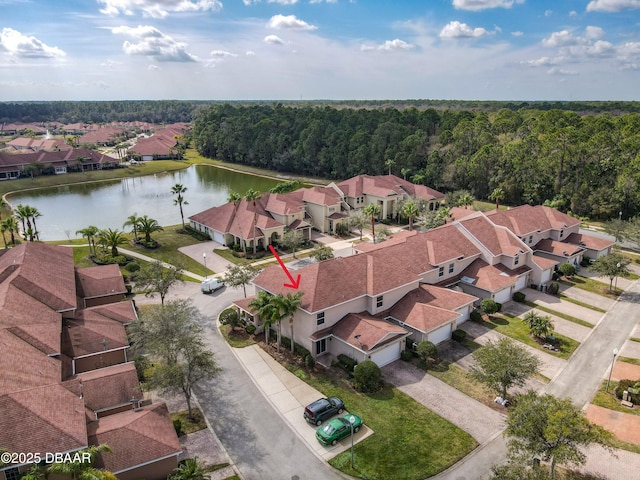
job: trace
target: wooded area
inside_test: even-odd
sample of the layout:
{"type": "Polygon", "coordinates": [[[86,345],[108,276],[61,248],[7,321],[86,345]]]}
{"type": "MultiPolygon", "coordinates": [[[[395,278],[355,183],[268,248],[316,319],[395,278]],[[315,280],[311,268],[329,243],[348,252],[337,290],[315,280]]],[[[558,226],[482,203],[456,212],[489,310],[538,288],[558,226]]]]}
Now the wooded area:
{"type": "Polygon", "coordinates": [[[281,104],[240,106],[225,104],[203,108],[195,118],[192,139],[200,155],[241,164],[332,179],[345,179],[362,173],[378,175],[390,172],[441,191],[468,190],[478,199],[487,199],[495,189],[502,189],[506,204],[547,204],[578,216],[601,219],[621,216],[627,218],[635,215],[640,205],[640,114],[632,113],[616,116],[609,113],[582,116],[573,111],[525,109],[516,110],[502,109],[494,112],[463,110],[446,110],[406,108],[364,109],[321,107],[289,107],[281,104]]]}

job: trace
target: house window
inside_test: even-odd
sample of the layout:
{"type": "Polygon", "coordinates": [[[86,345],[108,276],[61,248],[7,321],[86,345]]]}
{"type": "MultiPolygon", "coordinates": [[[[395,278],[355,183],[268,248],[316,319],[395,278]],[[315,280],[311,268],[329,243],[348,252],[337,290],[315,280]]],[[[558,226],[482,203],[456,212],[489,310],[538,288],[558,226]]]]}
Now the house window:
{"type": "Polygon", "coordinates": [[[531,244],[533,240],[533,235],[530,235],[528,241],[529,244],[531,244]]]}
{"type": "Polygon", "coordinates": [[[383,296],[378,296],[376,299],[376,307],[379,308],[383,306],[383,296]]]}
{"type": "Polygon", "coordinates": [[[450,263],[449,265],[449,269],[448,271],[449,273],[453,273],[454,271],[455,264],[454,263],[450,263]]]}
{"type": "Polygon", "coordinates": [[[518,265],[519,263],[519,257],[520,256],[516,255],[514,261],[514,265],[518,265]]]}
{"type": "Polygon", "coordinates": [[[314,343],[316,343],[316,355],[318,355],[325,352],[326,350],[326,339],[322,339],[314,343]]]}
{"type": "Polygon", "coordinates": [[[438,271],[438,276],[441,277],[444,275],[444,268],[445,267],[441,266],[438,271]]]}
{"type": "Polygon", "coordinates": [[[562,238],[564,234],[564,232],[562,229],[560,232],[560,238],[562,238]]]}
{"type": "Polygon", "coordinates": [[[324,324],[325,320],[325,313],[323,312],[321,312],[317,314],[317,325],[321,325],[324,324]]]}
{"type": "Polygon", "coordinates": [[[3,472],[6,480],[18,480],[21,476],[18,468],[9,468],[3,472]]]}

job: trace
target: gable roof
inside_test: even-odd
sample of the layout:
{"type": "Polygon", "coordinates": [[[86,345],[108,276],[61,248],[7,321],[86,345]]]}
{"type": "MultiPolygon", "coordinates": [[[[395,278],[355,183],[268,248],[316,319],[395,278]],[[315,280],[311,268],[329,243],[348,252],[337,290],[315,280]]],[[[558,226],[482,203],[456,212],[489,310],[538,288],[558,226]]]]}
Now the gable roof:
{"type": "Polygon", "coordinates": [[[585,234],[576,233],[572,233],[564,239],[563,242],[571,244],[576,245],[594,250],[602,251],[612,246],[616,242],[609,240],[600,238],[585,234]]]}
{"type": "Polygon", "coordinates": [[[80,268],[75,268],[76,284],[78,294],[83,298],[92,298],[118,294],[125,294],[126,290],[123,277],[117,264],[80,268]]]}
{"type": "Polygon", "coordinates": [[[90,310],[81,310],[75,316],[64,319],[62,339],[63,343],[63,351],[71,357],[80,357],[120,348],[128,348],[129,344],[124,327],[121,323],[105,318],[94,311],[90,310]]]}
{"type": "Polygon", "coordinates": [[[557,230],[581,224],[580,220],[565,214],[553,208],[541,205],[533,206],[527,204],[506,210],[495,210],[486,213],[487,217],[496,224],[507,227],[517,235],[521,237],[535,232],[555,229],[557,230]]]}
{"type": "Polygon", "coordinates": [[[456,224],[462,226],[490,252],[493,256],[506,255],[513,257],[519,253],[523,253],[530,250],[527,246],[507,228],[503,226],[499,226],[490,221],[486,216],[481,214],[462,218],[456,224]]]}
{"type": "Polygon", "coordinates": [[[548,238],[539,241],[534,247],[534,251],[541,251],[561,257],[570,257],[576,255],[584,250],[582,247],[569,243],[557,241],[548,238]]]}
{"type": "MultiPolygon", "coordinates": [[[[519,276],[531,269],[526,266],[522,266],[516,269],[512,270],[499,263],[494,265],[491,265],[480,259],[476,259],[454,279],[456,279],[490,292],[496,292],[515,284],[519,276]]],[[[454,282],[452,278],[444,282],[449,284],[454,282]]]]}
{"type": "Polygon", "coordinates": [[[370,195],[382,197],[397,195],[401,196],[404,195],[413,196],[427,200],[427,201],[444,199],[444,194],[423,185],[417,185],[398,177],[394,175],[382,175],[378,176],[362,175],[358,175],[335,185],[348,197],[359,197],[365,195],[370,195]]]}
{"type": "Polygon", "coordinates": [[[366,312],[359,313],[351,313],[345,316],[330,328],[332,334],[354,347],[365,352],[369,352],[394,340],[401,336],[406,336],[410,333],[401,327],[392,323],[373,316],[366,312]]]}
{"type": "Polygon", "coordinates": [[[81,391],[86,407],[93,411],[97,411],[107,408],[130,404],[132,398],[141,398],[142,396],[139,387],[139,383],[134,362],[129,362],[78,374],[77,377],[82,383],[82,387],[81,391]]]}

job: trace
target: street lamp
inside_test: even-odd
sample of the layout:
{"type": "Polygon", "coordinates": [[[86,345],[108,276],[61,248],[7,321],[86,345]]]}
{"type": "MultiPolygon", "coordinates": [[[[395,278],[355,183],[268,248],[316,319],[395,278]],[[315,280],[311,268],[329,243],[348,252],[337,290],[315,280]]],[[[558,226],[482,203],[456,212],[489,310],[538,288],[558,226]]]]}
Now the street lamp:
{"type": "Polygon", "coordinates": [[[616,265],[617,269],[616,271],[615,284],[615,291],[617,295],[617,280],[619,272],[621,267],[621,263],[619,261],[616,265]]]}
{"type": "Polygon", "coordinates": [[[207,279],[208,275],[206,269],[207,271],[206,260],[206,253],[203,252],[203,256],[205,271],[205,280],[207,279]]]}
{"type": "Polygon", "coordinates": [[[355,418],[352,414],[349,418],[349,421],[351,429],[351,468],[354,469],[354,440],[353,433],[355,418]]]}
{"type": "Polygon", "coordinates": [[[615,363],[615,359],[618,353],[618,349],[616,348],[614,348],[613,353],[613,358],[607,384],[605,392],[608,393],[608,390],[611,378],[613,368],[615,363]]]}

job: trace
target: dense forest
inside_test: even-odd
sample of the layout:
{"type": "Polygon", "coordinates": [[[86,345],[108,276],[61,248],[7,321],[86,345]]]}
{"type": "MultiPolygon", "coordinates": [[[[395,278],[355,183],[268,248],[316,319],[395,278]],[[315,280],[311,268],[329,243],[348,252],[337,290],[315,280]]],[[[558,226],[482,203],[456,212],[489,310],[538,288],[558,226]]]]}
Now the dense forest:
{"type": "Polygon", "coordinates": [[[503,194],[503,201],[509,204],[547,204],[579,216],[594,218],[630,217],[636,215],[640,204],[640,113],[631,113],[615,116],[609,113],[582,115],[572,111],[524,108],[513,110],[504,108],[496,111],[452,109],[380,108],[346,108],[274,105],[240,105],[222,104],[200,109],[193,123],[193,144],[203,156],[246,165],[333,179],[344,179],[361,173],[374,174],[392,173],[445,192],[464,189],[479,199],[487,199],[496,189],[503,194]]]}

